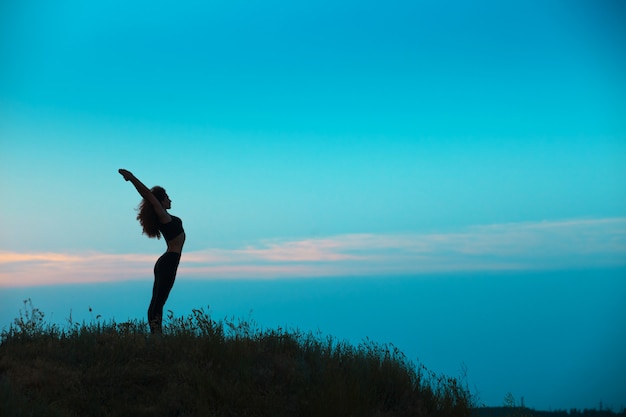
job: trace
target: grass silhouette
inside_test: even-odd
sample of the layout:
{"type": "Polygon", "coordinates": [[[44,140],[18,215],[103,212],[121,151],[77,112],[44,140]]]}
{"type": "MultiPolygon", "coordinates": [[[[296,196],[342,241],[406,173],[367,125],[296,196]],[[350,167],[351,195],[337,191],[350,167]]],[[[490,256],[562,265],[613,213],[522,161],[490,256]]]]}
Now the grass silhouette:
{"type": "Polygon", "coordinates": [[[472,411],[472,396],[459,379],[436,374],[407,360],[399,350],[391,345],[380,345],[367,339],[357,346],[317,334],[285,329],[260,330],[251,320],[232,319],[214,320],[202,309],[195,310],[187,317],[174,317],[170,311],[161,337],[149,335],[147,324],[143,321],[74,323],[70,318],[66,327],[45,323],[44,314],[27,300],[25,309],[10,328],[2,332],[0,346],[0,416],[9,416],[351,416],[469,416],[472,411]]]}

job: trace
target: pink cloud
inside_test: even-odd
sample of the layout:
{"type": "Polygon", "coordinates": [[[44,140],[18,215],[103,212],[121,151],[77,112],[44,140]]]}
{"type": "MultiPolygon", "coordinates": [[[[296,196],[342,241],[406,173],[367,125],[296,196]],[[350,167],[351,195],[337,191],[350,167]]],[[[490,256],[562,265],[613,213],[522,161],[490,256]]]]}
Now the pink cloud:
{"type": "MultiPolygon", "coordinates": [[[[626,265],[626,218],[612,218],[502,224],[475,226],[453,233],[411,234],[348,234],[316,239],[286,240],[268,240],[236,249],[210,249],[184,252],[179,277],[199,279],[224,278],[288,278],[301,277],[388,274],[414,274],[434,272],[525,269],[545,269],[626,265]]],[[[0,287],[68,283],[114,281],[136,279],[151,279],[153,264],[160,254],[110,254],[94,252],[78,253],[21,253],[0,251],[0,287]]]]}
{"type": "Polygon", "coordinates": [[[136,277],[154,262],[154,257],[137,254],[128,254],[118,255],[93,252],[85,253],[19,253],[2,251],[0,255],[0,286],[7,287],[41,285],[65,283],[103,282],[110,281],[127,280],[136,277]]]}
{"type": "Polygon", "coordinates": [[[340,252],[344,247],[345,236],[343,239],[311,239],[296,241],[291,241],[280,243],[270,243],[265,247],[258,248],[250,246],[240,252],[244,255],[267,261],[278,262],[320,262],[352,260],[360,259],[357,255],[352,255],[340,252]]]}

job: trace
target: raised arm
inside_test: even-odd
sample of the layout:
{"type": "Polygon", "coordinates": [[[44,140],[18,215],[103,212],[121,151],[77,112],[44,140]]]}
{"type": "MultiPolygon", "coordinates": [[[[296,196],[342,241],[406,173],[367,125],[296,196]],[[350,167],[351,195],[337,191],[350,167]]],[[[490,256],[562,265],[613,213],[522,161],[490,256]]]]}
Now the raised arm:
{"type": "Polygon", "coordinates": [[[172,220],[170,216],[158,200],[150,190],[137,178],[129,171],[124,169],[119,169],[118,172],[123,176],[126,181],[130,181],[135,187],[139,194],[152,205],[159,219],[162,223],[166,223],[172,220]]]}

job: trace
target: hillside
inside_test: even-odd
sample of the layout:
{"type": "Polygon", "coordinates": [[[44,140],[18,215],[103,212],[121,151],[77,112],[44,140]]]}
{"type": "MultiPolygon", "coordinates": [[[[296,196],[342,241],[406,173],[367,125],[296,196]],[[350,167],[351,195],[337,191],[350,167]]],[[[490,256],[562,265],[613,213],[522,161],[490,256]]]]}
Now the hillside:
{"type": "Polygon", "coordinates": [[[472,404],[470,392],[457,379],[438,375],[409,361],[394,346],[377,344],[367,340],[357,346],[319,335],[284,329],[260,330],[251,322],[230,320],[215,321],[201,309],[186,317],[169,317],[163,336],[149,336],[145,322],[71,323],[63,328],[45,323],[43,313],[31,307],[17,319],[12,327],[2,332],[0,347],[0,416],[365,416],[470,416],[472,404]]]}

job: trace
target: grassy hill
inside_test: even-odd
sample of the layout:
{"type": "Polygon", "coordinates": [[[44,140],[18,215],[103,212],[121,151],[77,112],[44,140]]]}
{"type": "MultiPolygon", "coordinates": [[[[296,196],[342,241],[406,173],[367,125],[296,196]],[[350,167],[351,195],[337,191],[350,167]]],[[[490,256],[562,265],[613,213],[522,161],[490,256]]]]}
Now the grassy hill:
{"type": "Polygon", "coordinates": [[[202,308],[187,317],[169,317],[162,337],[149,336],[145,322],[70,323],[63,328],[45,323],[43,313],[31,306],[16,319],[12,328],[2,331],[0,345],[0,416],[327,416],[470,416],[472,405],[470,392],[457,379],[438,375],[409,361],[394,346],[377,344],[367,340],[357,346],[319,335],[293,330],[276,329],[262,330],[247,321],[224,320],[214,321],[202,308]]]}

